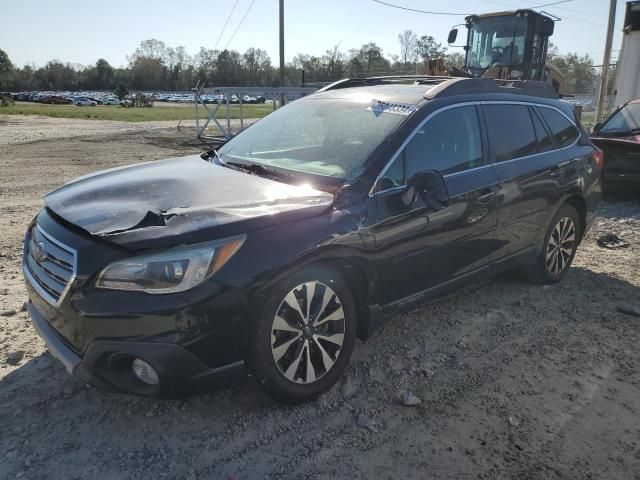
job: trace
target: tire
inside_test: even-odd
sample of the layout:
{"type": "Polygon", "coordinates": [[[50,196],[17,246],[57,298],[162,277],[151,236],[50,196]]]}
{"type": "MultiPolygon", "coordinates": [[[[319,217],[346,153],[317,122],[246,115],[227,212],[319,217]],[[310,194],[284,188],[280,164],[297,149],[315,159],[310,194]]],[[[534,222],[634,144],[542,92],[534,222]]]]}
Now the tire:
{"type": "Polygon", "coordinates": [[[260,385],[273,398],[284,403],[297,404],[313,400],[328,389],[340,378],[349,362],[356,338],[356,305],[344,280],[334,272],[324,267],[315,266],[305,268],[285,278],[273,286],[268,293],[268,297],[257,317],[251,340],[251,364],[260,385]]]}
{"type": "Polygon", "coordinates": [[[558,210],[551,221],[544,238],[544,242],[536,259],[527,271],[529,278],[537,283],[550,284],[559,282],[567,273],[573,261],[582,233],[583,226],[581,224],[580,218],[575,208],[568,204],[564,204],[558,210]]]}

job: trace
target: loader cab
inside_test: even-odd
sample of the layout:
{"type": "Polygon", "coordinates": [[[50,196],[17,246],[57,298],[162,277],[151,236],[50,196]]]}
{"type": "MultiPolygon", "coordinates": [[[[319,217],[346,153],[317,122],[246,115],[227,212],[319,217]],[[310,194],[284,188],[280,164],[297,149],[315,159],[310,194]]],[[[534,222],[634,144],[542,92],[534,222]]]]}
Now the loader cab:
{"type": "MultiPolygon", "coordinates": [[[[518,10],[514,12],[503,12],[480,15],[473,15],[466,17],[467,38],[465,68],[472,76],[520,80],[545,80],[545,65],[549,38],[554,32],[554,19],[544,14],[529,10],[518,10]]],[[[453,29],[449,36],[450,43],[454,42],[457,36],[457,30],[453,29]]]]}

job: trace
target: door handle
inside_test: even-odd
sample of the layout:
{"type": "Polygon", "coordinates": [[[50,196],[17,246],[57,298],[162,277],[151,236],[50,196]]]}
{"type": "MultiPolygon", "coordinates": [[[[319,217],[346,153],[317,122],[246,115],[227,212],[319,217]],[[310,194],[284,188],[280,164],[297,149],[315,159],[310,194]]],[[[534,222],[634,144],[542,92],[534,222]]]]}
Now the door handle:
{"type": "Polygon", "coordinates": [[[497,196],[497,192],[493,189],[477,197],[476,202],[479,204],[485,204],[489,203],[497,196]]]}

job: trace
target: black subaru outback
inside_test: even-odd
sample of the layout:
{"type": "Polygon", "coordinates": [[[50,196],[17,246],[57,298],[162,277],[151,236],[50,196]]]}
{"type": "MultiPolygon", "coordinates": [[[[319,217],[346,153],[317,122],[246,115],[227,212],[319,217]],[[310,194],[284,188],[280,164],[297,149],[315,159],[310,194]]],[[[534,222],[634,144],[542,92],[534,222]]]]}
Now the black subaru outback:
{"type": "Polygon", "coordinates": [[[51,351],[74,376],[101,389],[150,395],[177,395],[225,384],[250,371],[264,389],[281,401],[298,402],[312,399],[335,383],[347,366],[357,337],[365,338],[376,325],[398,312],[486,274],[522,267],[538,282],[558,282],[567,273],[581,239],[591,224],[600,195],[601,152],[593,146],[568,103],[558,99],[550,85],[481,79],[389,77],[341,81],[282,108],[231,139],[219,151],[98,172],[67,184],[45,196],[46,206],[29,226],[24,245],[24,273],[30,300],[28,307],[33,323],[51,351]]]}

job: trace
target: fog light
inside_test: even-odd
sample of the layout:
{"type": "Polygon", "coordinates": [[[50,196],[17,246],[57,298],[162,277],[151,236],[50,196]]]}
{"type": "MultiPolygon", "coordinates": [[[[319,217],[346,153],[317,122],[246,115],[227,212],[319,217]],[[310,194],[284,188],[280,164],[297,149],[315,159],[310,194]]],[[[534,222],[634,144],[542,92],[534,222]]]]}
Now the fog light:
{"type": "Polygon", "coordinates": [[[159,385],[159,377],[157,373],[153,367],[144,361],[138,358],[135,358],[132,364],[132,370],[137,379],[144,383],[148,385],[159,385]]]}

